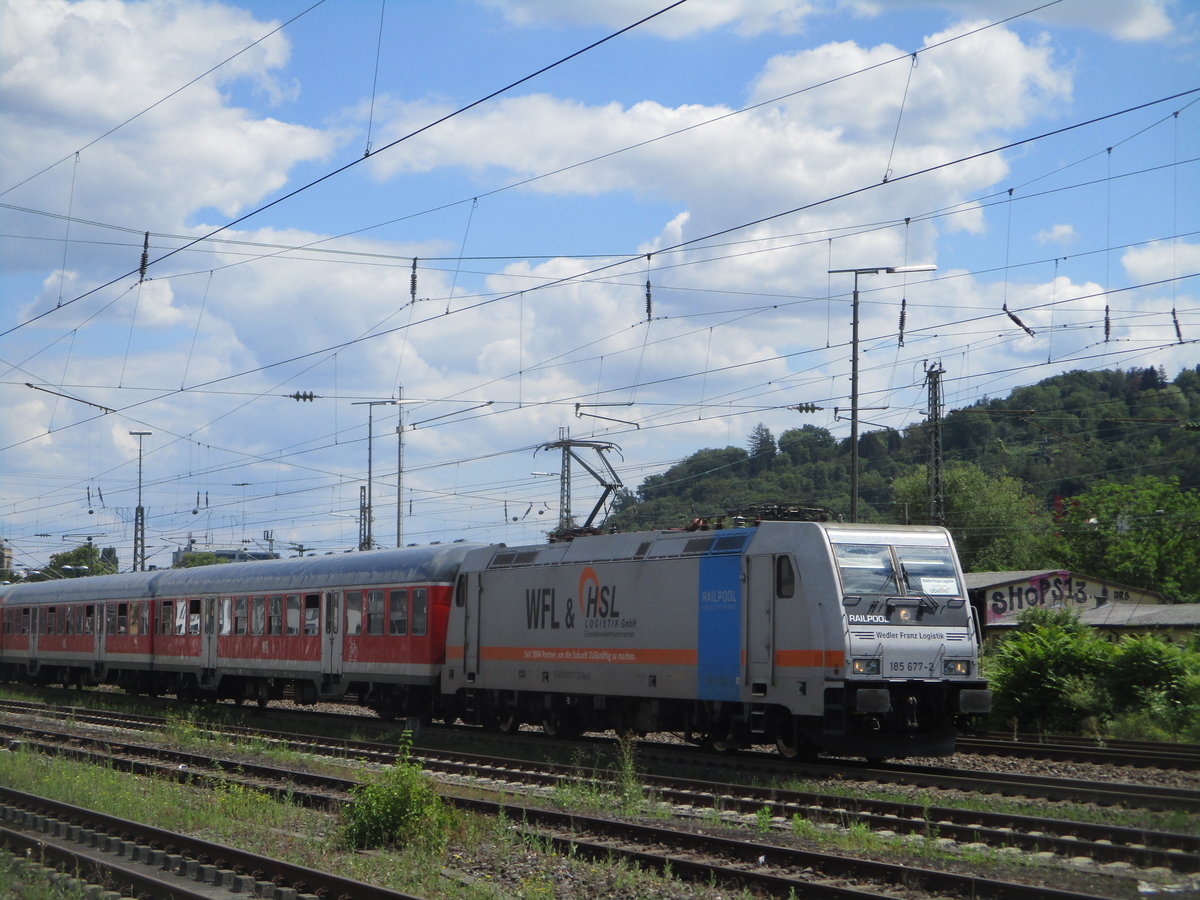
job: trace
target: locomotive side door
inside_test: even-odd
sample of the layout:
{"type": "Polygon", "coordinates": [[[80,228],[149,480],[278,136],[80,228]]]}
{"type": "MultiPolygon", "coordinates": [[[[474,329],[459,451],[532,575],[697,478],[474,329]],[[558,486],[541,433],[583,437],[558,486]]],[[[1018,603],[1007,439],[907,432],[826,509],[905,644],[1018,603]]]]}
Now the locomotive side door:
{"type": "Polygon", "coordinates": [[[341,633],[342,595],[340,591],[330,591],[325,593],[324,647],[322,666],[322,674],[336,680],[342,675],[342,660],[343,650],[341,633]]]}
{"type": "Polygon", "coordinates": [[[750,686],[752,694],[763,695],[773,679],[775,593],[773,573],[775,557],[768,555],[747,556],[746,627],[746,662],[747,666],[746,683],[750,686]]]}
{"type": "Polygon", "coordinates": [[[459,575],[465,581],[463,646],[464,650],[463,670],[465,679],[468,684],[473,683],[478,671],[479,659],[480,599],[481,592],[480,575],[477,571],[459,575]]]}

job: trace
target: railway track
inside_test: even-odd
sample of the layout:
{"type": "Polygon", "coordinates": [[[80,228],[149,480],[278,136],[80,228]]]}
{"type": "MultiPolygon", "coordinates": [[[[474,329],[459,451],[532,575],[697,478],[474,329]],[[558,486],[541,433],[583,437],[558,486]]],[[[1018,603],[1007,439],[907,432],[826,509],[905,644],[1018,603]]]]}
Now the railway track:
{"type": "Polygon", "coordinates": [[[356,900],[421,900],[418,897],[223,845],[0,786],[0,843],[11,853],[38,860],[61,871],[73,873],[79,883],[69,886],[80,890],[90,883],[117,888],[130,895],[187,900],[214,900],[214,889],[277,900],[323,897],[352,897],[356,900]]]}
{"type": "Polygon", "coordinates": [[[1169,768],[1184,771],[1200,771],[1200,745],[1134,741],[1100,741],[1080,737],[1056,736],[1018,735],[1015,739],[996,736],[985,738],[959,738],[956,743],[957,752],[975,755],[1038,758],[1150,768],[1169,768]]]}
{"type": "MultiPolygon", "coordinates": [[[[799,895],[840,900],[896,897],[896,886],[903,886],[907,897],[948,894],[981,898],[1076,900],[1088,895],[949,872],[807,850],[772,843],[767,839],[732,838],[659,824],[648,825],[602,817],[469,797],[452,797],[448,800],[463,810],[504,817],[527,836],[557,848],[564,854],[599,859],[625,858],[660,871],[671,871],[677,876],[773,896],[799,895]]],[[[203,767],[214,763],[201,757],[97,740],[98,749],[57,747],[77,758],[91,756],[130,770],[194,779],[236,780],[236,770],[249,771],[256,784],[269,775],[278,782],[276,789],[294,800],[301,795],[311,804],[338,802],[345,794],[347,780],[308,775],[298,779],[295,772],[258,766],[252,769],[237,760],[221,760],[207,773],[203,767]],[[180,759],[196,770],[180,772],[180,759]],[[298,780],[313,786],[298,790],[298,780]]],[[[261,884],[262,861],[234,861],[230,853],[209,864],[233,875],[245,869],[261,884]]],[[[152,835],[148,838],[128,838],[130,844],[141,840],[152,848],[174,847],[172,836],[152,835]]],[[[328,895],[370,898],[405,895],[352,892],[328,895]]],[[[34,801],[23,795],[19,804],[29,822],[28,808],[34,801]]]]}
{"type": "MultiPolygon", "coordinates": [[[[747,752],[731,756],[702,757],[692,749],[650,742],[640,747],[639,759],[651,775],[684,770],[706,772],[709,780],[735,775],[741,784],[752,778],[787,781],[800,777],[821,780],[859,781],[943,791],[952,789],[971,793],[1092,804],[1100,806],[1200,813],[1200,791],[1182,788],[1112,782],[1083,783],[1076,778],[993,772],[964,771],[946,766],[930,766],[905,763],[873,764],[851,760],[783,761],[770,752],[747,752]]],[[[385,763],[395,760],[394,748],[383,743],[343,738],[318,738],[247,726],[223,725],[219,727],[230,734],[264,737],[295,750],[323,755],[368,759],[385,763]]],[[[29,712],[110,726],[116,717],[137,726],[164,727],[168,721],[158,717],[105,712],[80,708],[54,710],[21,701],[0,701],[0,709],[29,712]]],[[[489,741],[518,750],[526,746],[540,752],[552,745],[541,736],[514,734],[503,738],[488,734],[489,741]]],[[[418,744],[417,749],[422,765],[434,765],[435,752],[418,744]]],[[[563,766],[547,770],[545,762],[536,763],[544,771],[559,771],[563,766]]],[[[457,759],[474,759],[476,755],[464,752],[457,759]]],[[[516,760],[505,760],[504,766],[520,766],[516,760]]],[[[612,745],[611,740],[599,739],[600,746],[612,745]]],[[[481,731],[470,729],[470,736],[482,736],[481,731]]]]}

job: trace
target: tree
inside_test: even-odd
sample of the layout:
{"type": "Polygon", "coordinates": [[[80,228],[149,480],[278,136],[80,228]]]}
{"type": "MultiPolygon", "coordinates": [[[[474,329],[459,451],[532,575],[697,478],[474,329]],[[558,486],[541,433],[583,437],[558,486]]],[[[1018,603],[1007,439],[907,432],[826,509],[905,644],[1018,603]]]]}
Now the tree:
{"type": "Polygon", "coordinates": [[[48,580],[60,578],[113,574],[118,570],[115,552],[110,548],[104,548],[103,552],[94,544],[89,542],[72,549],[51,555],[46,566],[41,571],[41,576],[30,580],[48,580]]]}
{"type": "Polygon", "coordinates": [[[776,442],[770,430],[763,424],[759,422],[750,433],[748,442],[749,472],[752,476],[757,475],[769,469],[776,456],[778,450],[776,442]]]}
{"type": "Polygon", "coordinates": [[[1102,482],[1072,500],[1059,517],[1058,554],[1066,566],[1123,584],[1164,593],[1171,601],[1200,602],[1200,494],[1180,488],[1178,479],[1140,476],[1129,483],[1102,482]]]}
{"type": "Polygon", "coordinates": [[[179,563],[172,568],[188,568],[227,563],[229,560],[219,557],[214,553],[210,551],[201,551],[199,552],[188,552],[183,554],[179,563]]]}
{"type": "MultiPolygon", "coordinates": [[[[946,524],[953,534],[964,569],[970,571],[995,571],[1037,568],[1051,563],[1045,543],[1051,520],[1020,482],[1007,476],[991,477],[972,463],[951,463],[943,471],[943,492],[946,524]]],[[[893,485],[894,502],[907,506],[910,520],[915,523],[927,521],[929,498],[926,468],[920,467],[896,479],[893,485]]]]}

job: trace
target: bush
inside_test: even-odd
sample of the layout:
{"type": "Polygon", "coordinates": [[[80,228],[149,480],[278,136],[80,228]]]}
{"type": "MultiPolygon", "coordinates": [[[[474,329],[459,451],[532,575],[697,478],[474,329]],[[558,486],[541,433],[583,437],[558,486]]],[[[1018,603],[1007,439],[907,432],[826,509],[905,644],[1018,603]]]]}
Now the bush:
{"type": "Polygon", "coordinates": [[[1152,635],[1128,636],[1115,645],[1105,641],[1068,611],[1034,609],[1023,615],[1016,631],[993,650],[986,663],[994,695],[993,721],[998,727],[1012,723],[1019,730],[1108,733],[1118,737],[1194,741],[1200,738],[1200,654],[1193,647],[1179,647],[1152,635]]]}
{"type": "Polygon", "coordinates": [[[449,825],[449,816],[429,777],[415,764],[408,760],[408,747],[405,743],[395,764],[381,772],[373,781],[358,786],[352,790],[352,802],[344,816],[344,836],[347,843],[356,848],[416,845],[427,848],[445,844],[449,825]]]}
{"type": "Polygon", "coordinates": [[[997,723],[1014,722],[1019,730],[1048,731],[1079,731],[1087,720],[1099,720],[1111,706],[1102,675],[1113,654],[1112,647],[1088,629],[1058,623],[1027,628],[1023,626],[996,649],[989,661],[988,669],[994,694],[993,721],[997,723]]]}

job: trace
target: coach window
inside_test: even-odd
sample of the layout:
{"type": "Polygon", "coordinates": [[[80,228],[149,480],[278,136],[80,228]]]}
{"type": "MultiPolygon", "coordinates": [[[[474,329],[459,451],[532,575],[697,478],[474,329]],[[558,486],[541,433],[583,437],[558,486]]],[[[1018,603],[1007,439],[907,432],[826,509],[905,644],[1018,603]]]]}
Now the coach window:
{"type": "Polygon", "coordinates": [[[425,635],[427,628],[427,589],[417,588],[412,591],[412,634],[416,636],[425,635]]]}
{"type": "Polygon", "coordinates": [[[218,633],[221,635],[229,635],[232,631],[232,597],[223,597],[218,600],[219,611],[218,622],[218,633]]]}
{"type": "Polygon", "coordinates": [[[30,633],[30,609],[26,608],[21,610],[21,623],[20,634],[26,634],[30,633]]]}
{"type": "Polygon", "coordinates": [[[45,626],[45,634],[53,634],[57,633],[57,607],[48,607],[45,626]]]}
{"type": "Polygon", "coordinates": [[[304,635],[315,635],[319,634],[320,611],[320,594],[309,594],[304,596],[304,635]]]}
{"type": "Polygon", "coordinates": [[[776,597],[784,599],[794,597],[795,585],[795,576],[790,557],[782,554],[776,558],[775,576],[776,584],[776,597]]]}
{"type": "Polygon", "coordinates": [[[128,603],[119,603],[115,605],[117,609],[116,628],[116,634],[126,634],[128,630],[128,603]]]}
{"type": "Polygon", "coordinates": [[[408,603],[407,590],[391,591],[390,605],[389,634],[394,635],[407,635],[408,603]]]}
{"type": "Polygon", "coordinates": [[[251,633],[254,635],[262,635],[264,632],[265,620],[265,613],[264,598],[261,596],[250,598],[251,610],[251,633]]]}
{"type": "Polygon", "coordinates": [[[171,600],[163,600],[161,606],[160,617],[157,630],[159,634],[171,634],[173,630],[174,610],[174,602],[171,600]]]}
{"type": "Polygon", "coordinates": [[[131,603],[128,613],[128,632],[131,636],[140,634],[140,617],[141,601],[136,601],[131,603]]]}
{"type": "Polygon", "coordinates": [[[182,599],[176,603],[175,612],[175,634],[181,636],[187,634],[188,626],[188,617],[187,602],[182,599]]]}
{"type": "Polygon", "coordinates": [[[273,635],[278,635],[282,634],[282,606],[283,598],[279,595],[275,595],[268,598],[268,634],[273,635]]]}
{"type": "Polygon", "coordinates": [[[238,635],[243,635],[247,633],[248,624],[247,621],[247,597],[238,597],[234,599],[234,633],[238,635]]]}
{"type": "Polygon", "coordinates": [[[63,622],[64,634],[71,635],[75,633],[75,627],[76,613],[78,609],[78,605],[72,605],[64,608],[63,622]]]}
{"type": "Polygon", "coordinates": [[[286,596],[286,635],[299,635],[301,624],[301,608],[299,595],[294,594],[286,596]]]}
{"type": "Polygon", "coordinates": [[[109,602],[106,606],[106,626],[105,630],[107,634],[114,635],[118,633],[117,628],[117,604],[109,602]]]}
{"type": "Polygon", "coordinates": [[[366,611],[367,621],[367,635],[384,635],[385,603],[385,595],[383,591],[368,591],[367,596],[367,607],[366,611]]]}
{"type": "Polygon", "coordinates": [[[197,598],[188,600],[188,634],[198,635],[201,631],[201,614],[202,602],[200,598],[197,598]]]}
{"type": "Polygon", "coordinates": [[[362,593],[358,591],[345,593],[345,611],[346,635],[358,635],[362,633],[362,593]]]}

